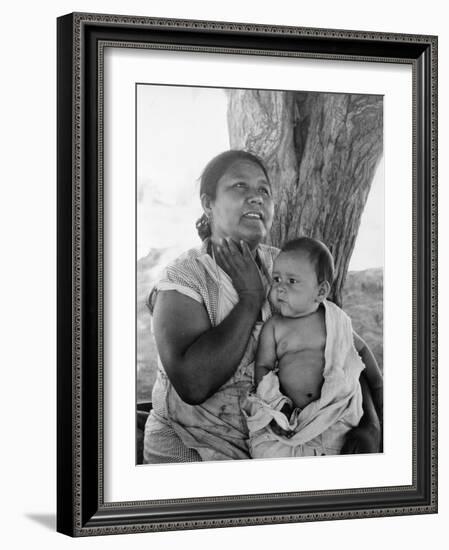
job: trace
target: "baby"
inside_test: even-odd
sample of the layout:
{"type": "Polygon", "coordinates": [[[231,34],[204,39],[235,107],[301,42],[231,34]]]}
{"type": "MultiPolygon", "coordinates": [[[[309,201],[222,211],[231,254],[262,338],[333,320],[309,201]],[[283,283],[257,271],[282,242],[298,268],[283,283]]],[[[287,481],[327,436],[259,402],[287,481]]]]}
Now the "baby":
{"type": "Polygon", "coordinates": [[[303,236],[286,244],[274,262],[270,300],[276,313],[264,326],[260,336],[255,367],[256,394],[249,397],[249,406],[246,410],[250,437],[250,447],[253,456],[300,456],[318,454],[337,454],[341,451],[347,432],[358,424],[363,414],[359,376],[364,367],[373,395],[373,399],[379,418],[382,413],[382,375],[372,354],[362,339],[353,332],[350,319],[341,309],[327,300],[334,277],[334,263],[331,253],[323,243],[303,236]]]}

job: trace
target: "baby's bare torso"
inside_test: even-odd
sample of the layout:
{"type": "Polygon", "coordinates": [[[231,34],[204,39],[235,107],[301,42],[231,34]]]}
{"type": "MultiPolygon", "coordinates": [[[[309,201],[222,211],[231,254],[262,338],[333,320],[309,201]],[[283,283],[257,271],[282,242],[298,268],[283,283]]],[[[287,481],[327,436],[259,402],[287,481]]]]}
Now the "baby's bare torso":
{"type": "Polygon", "coordinates": [[[315,313],[302,318],[275,317],[275,328],[276,352],[278,361],[279,375],[281,391],[291,399],[296,407],[303,408],[320,397],[321,389],[323,383],[324,355],[326,339],[325,316],[324,310],[321,306],[315,313]]]}

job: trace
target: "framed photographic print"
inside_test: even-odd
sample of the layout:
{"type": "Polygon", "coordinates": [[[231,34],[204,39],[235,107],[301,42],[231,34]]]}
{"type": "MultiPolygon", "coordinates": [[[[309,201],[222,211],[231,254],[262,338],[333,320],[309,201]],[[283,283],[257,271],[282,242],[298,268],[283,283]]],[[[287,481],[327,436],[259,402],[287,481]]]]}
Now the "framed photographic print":
{"type": "Polygon", "coordinates": [[[58,532],[79,536],[437,512],[437,375],[436,371],[437,257],[437,37],[76,13],[58,20],[58,532]]]}

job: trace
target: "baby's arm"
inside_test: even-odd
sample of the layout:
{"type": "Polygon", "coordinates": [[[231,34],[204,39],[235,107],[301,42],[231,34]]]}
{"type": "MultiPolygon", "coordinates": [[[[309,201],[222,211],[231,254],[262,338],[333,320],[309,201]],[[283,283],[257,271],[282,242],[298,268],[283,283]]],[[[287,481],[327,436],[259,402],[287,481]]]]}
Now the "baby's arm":
{"type": "Polygon", "coordinates": [[[277,359],[276,354],[276,346],[274,330],[275,323],[274,318],[270,318],[263,326],[259,339],[255,365],[255,384],[257,385],[267,373],[275,368],[277,359]]]}
{"type": "Polygon", "coordinates": [[[354,332],[353,334],[354,338],[354,344],[365,366],[365,375],[370,388],[373,402],[382,427],[383,424],[383,379],[381,371],[373,354],[366,342],[358,335],[354,332]]]}
{"type": "MultiPolygon", "coordinates": [[[[277,361],[275,331],[275,327],[276,317],[271,317],[264,325],[260,336],[256,355],[255,370],[255,384],[258,385],[262,379],[268,372],[273,371],[276,366],[277,361]]],[[[284,436],[290,436],[292,433],[281,428],[273,418],[270,424],[271,428],[277,435],[284,436]]],[[[290,401],[285,403],[280,410],[289,419],[292,411],[291,406],[290,401]]]]}

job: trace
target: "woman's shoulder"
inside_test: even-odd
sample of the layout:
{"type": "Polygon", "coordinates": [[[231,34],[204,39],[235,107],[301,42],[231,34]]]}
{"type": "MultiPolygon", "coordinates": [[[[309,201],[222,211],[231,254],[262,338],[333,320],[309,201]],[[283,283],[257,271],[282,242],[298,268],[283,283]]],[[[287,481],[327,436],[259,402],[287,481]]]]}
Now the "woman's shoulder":
{"type": "Polygon", "coordinates": [[[277,248],[266,244],[261,244],[258,248],[260,258],[262,262],[268,270],[268,274],[272,274],[271,273],[273,267],[273,263],[275,259],[278,255],[281,250],[277,248]]]}
{"type": "Polygon", "coordinates": [[[174,283],[194,288],[199,291],[207,286],[207,280],[208,264],[210,260],[207,253],[207,246],[203,245],[189,249],[175,258],[167,264],[163,272],[158,286],[161,287],[165,282],[174,283]]]}
{"type": "Polygon", "coordinates": [[[157,294],[160,291],[175,290],[199,302],[203,302],[203,290],[205,286],[204,279],[204,274],[200,264],[197,260],[204,254],[201,246],[187,250],[167,263],[151,290],[148,302],[150,307],[150,311],[154,310],[154,305],[157,294]]]}
{"type": "Polygon", "coordinates": [[[206,254],[206,251],[204,250],[204,246],[197,246],[199,247],[194,247],[183,252],[169,262],[166,267],[166,270],[173,269],[187,269],[192,266],[196,264],[198,259],[206,254]]]}
{"type": "Polygon", "coordinates": [[[279,254],[280,250],[279,248],[270,245],[264,244],[260,244],[259,247],[262,250],[268,253],[275,254],[279,254]]]}
{"type": "Polygon", "coordinates": [[[274,258],[279,254],[280,250],[279,248],[270,245],[262,244],[260,245],[259,246],[259,250],[262,255],[268,256],[272,258],[274,258]]]}

